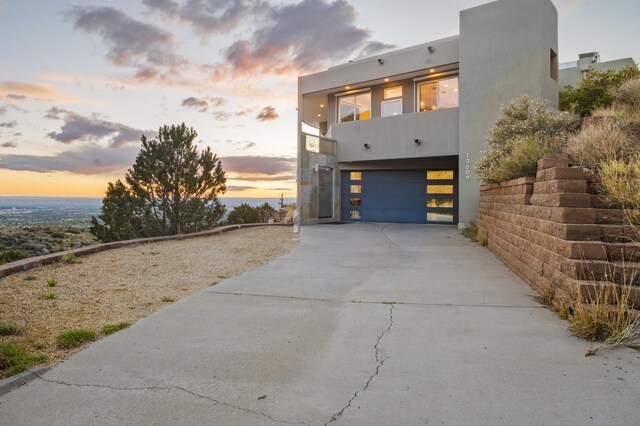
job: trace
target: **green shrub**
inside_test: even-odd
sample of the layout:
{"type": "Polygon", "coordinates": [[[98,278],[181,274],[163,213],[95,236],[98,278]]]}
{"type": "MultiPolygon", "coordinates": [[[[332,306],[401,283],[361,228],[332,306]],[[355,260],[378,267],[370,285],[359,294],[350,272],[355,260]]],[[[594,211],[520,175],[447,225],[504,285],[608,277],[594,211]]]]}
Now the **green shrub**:
{"type": "Polygon", "coordinates": [[[47,285],[50,287],[56,287],[58,283],[57,279],[53,278],[47,280],[47,285]]]}
{"type": "Polygon", "coordinates": [[[266,223],[275,216],[276,210],[269,204],[265,202],[262,206],[252,207],[249,204],[243,203],[235,207],[229,214],[227,218],[226,223],[230,225],[233,224],[260,223],[266,223]]]}
{"type": "Polygon", "coordinates": [[[78,262],[74,253],[68,253],[63,256],[62,261],[66,264],[73,264],[78,262]]]}
{"type": "Polygon", "coordinates": [[[105,325],[102,329],[103,334],[108,335],[129,327],[131,323],[125,322],[120,322],[122,323],[105,325]]]}
{"type": "Polygon", "coordinates": [[[31,275],[27,275],[24,279],[27,281],[33,281],[37,279],[37,277],[33,275],[29,274],[31,275]]]}
{"type": "Polygon", "coordinates": [[[602,164],[608,162],[628,158],[635,154],[640,147],[634,141],[627,132],[624,131],[618,121],[610,117],[597,120],[583,126],[580,132],[572,135],[568,138],[565,150],[570,156],[573,163],[597,172],[602,164]]]}
{"type": "Polygon", "coordinates": [[[52,300],[57,298],[57,297],[56,293],[52,292],[47,292],[42,295],[43,299],[48,300],[52,300]]]}
{"type": "Polygon", "coordinates": [[[640,71],[635,67],[629,67],[618,71],[613,70],[605,71],[589,71],[586,76],[577,87],[569,86],[565,86],[560,93],[560,109],[564,111],[573,111],[583,117],[591,115],[596,109],[610,107],[616,99],[616,90],[626,81],[640,77],[640,71]]]}
{"type": "Polygon", "coordinates": [[[175,299],[170,297],[162,297],[161,300],[162,302],[167,303],[171,303],[175,301],[175,299]]]}
{"type": "Polygon", "coordinates": [[[20,332],[20,328],[16,325],[11,323],[7,323],[3,321],[0,321],[0,336],[9,336],[16,335],[20,332]]]}
{"type": "Polygon", "coordinates": [[[25,352],[25,346],[13,344],[6,342],[0,342],[0,377],[4,377],[20,373],[29,369],[34,364],[41,363],[46,360],[46,356],[42,355],[36,355],[25,352]]]}
{"type": "Polygon", "coordinates": [[[28,257],[28,254],[21,250],[17,249],[11,249],[13,250],[8,250],[0,252],[0,265],[6,263],[24,259],[28,257]]]}
{"type": "Polygon", "coordinates": [[[533,164],[543,157],[545,153],[560,152],[563,141],[577,125],[579,119],[574,115],[567,112],[555,112],[543,102],[532,100],[525,95],[516,99],[502,109],[502,115],[491,130],[487,140],[488,150],[484,151],[477,165],[476,170],[479,178],[483,181],[489,183],[500,182],[516,178],[535,175],[533,164]]]}
{"type": "Polygon", "coordinates": [[[86,329],[72,329],[74,330],[69,330],[62,333],[57,337],[57,344],[59,348],[67,349],[77,347],[87,342],[93,341],[96,337],[96,333],[90,330],[86,329]]]}

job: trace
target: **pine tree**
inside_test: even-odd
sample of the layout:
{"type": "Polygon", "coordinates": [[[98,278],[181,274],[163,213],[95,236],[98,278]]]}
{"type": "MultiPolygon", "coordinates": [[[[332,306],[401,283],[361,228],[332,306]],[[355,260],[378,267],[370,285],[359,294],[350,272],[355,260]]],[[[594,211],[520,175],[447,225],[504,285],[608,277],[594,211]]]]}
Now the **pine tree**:
{"type": "Polygon", "coordinates": [[[220,161],[209,147],[200,152],[195,145],[197,134],[193,128],[187,128],[184,123],[180,125],[165,126],[161,127],[156,138],[150,140],[142,136],[142,148],[132,168],[128,170],[124,183],[109,184],[99,218],[92,218],[91,232],[103,241],[110,241],[149,236],[172,235],[195,232],[212,228],[218,225],[224,216],[225,208],[218,199],[218,195],[226,191],[226,178],[220,161]]]}

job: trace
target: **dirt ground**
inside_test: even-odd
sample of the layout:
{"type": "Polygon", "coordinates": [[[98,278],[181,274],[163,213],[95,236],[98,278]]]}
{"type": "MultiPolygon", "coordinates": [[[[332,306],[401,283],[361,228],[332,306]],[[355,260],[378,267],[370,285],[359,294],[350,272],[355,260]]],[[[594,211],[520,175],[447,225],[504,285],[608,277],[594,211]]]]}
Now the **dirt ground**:
{"type": "Polygon", "coordinates": [[[37,268],[0,279],[0,321],[17,325],[22,329],[18,336],[2,337],[3,341],[26,344],[28,352],[47,355],[47,365],[53,365],[82,348],[67,350],[57,348],[56,336],[65,330],[83,328],[95,331],[101,337],[102,326],[124,322],[133,323],[172,303],[225,279],[255,268],[289,251],[297,245],[298,239],[290,227],[266,227],[240,230],[212,236],[179,241],[162,242],[117,249],[78,258],[74,264],[59,263],[37,268]],[[56,287],[49,287],[47,280],[57,279],[56,287]],[[49,292],[55,293],[55,299],[47,299],[44,295],[49,292]]]}

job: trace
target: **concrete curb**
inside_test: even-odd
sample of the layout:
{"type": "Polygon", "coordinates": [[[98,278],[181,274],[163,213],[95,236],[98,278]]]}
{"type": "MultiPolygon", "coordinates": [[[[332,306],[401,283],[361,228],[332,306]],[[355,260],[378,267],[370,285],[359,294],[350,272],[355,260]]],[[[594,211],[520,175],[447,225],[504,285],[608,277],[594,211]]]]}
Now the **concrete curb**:
{"type": "Polygon", "coordinates": [[[72,254],[76,257],[79,257],[112,249],[164,241],[188,239],[216,235],[235,230],[255,227],[276,226],[293,226],[289,223],[278,223],[270,224],[259,223],[255,224],[243,224],[223,226],[208,230],[195,233],[187,234],[135,239],[94,245],[66,251],[40,256],[25,259],[5,264],[0,266],[0,278],[19,272],[28,270],[37,267],[53,263],[62,261],[65,256],[72,254]]]}
{"type": "Polygon", "coordinates": [[[37,378],[47,372],[52,368],[48,366],[44,366],[42,367],[37,367],[30,370],[10,377],[2,380],[0,380],[0,397],[8,393],[14,389],[27,383],[37,378]]]}

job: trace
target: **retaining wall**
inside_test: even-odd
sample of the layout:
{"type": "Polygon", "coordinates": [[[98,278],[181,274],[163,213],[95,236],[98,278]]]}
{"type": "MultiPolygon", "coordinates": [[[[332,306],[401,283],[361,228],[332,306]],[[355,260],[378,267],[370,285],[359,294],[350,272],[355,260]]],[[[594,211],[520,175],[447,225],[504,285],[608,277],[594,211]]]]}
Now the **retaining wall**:
{"type": "Polygon", "coordinates": [[[609,286],[614,290],[619,290],[622,283],[631,284],[631,301],[636,307],[640,306],[640,244],[629,242],[635,235],[633,228],[625,224],[623,210],[605,209],[600,197],[593,193],[591,182],[583,169],[569,167],[569,158],[561,154],[550,154],[538,163],[538,171],[535,178],[523,178],[501,183],[482,186],[477,223],[480,232],[487,233],[489,248],[515,272],[540,293],[553,296],[556,303],[568,305],[594,294],[594,288],[599,285],[609,286]]]}
{"type": "Polygon", "coordinates": [[[0,265],[0,278],[22,271],[25,271],[40,266],[62,261],[66,256],[71,255],[78,257],[122,247],[132,246],[156,242],[203,237],[215,235],[239,229],[268,226],[293,226],[289,223],[275,223],[273,224],[243,224],[223,226],[208,230],[195,233],[147,238],[134,239],[94,245],[66,251],[40,256],[28,258],[0,265]]]}

